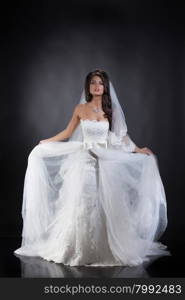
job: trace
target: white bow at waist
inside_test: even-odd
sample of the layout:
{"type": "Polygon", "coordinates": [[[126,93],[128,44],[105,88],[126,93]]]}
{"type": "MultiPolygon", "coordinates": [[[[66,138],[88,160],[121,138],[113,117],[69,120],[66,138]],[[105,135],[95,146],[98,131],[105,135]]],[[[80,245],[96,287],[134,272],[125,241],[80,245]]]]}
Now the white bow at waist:
{"type": "Polygon", "coordinates": [[[86,150],[91,149],[96,145],[100,145],[98,144],[105,145],[105,148],[107,148],[107,141],[89,141],[85,140],[84,139],[83,144],[84,149],[88,149],[86,150]]]}

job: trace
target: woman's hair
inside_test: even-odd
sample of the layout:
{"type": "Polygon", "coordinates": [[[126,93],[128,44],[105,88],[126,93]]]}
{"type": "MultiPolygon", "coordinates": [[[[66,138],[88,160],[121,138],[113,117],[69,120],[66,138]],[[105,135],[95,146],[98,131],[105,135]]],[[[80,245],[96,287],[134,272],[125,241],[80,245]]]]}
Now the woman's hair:
{"type": "Polygon", "coordinates": [[[104,112],[104,117],[108,119],[109,123],[109,128],[111,131],[112,119],[112,103],[110,94],[109,79],[109,78],[106,72],[102,70],[97,69],[87,74],[85,81],[85,97],[87,102],[90,102],[92,99],[92,94],[90,94],[90,84],[92,77],[97,76],[99,76],[102,80],[104,87],[104,92],[102,96],[102,108],[104,112]]]}

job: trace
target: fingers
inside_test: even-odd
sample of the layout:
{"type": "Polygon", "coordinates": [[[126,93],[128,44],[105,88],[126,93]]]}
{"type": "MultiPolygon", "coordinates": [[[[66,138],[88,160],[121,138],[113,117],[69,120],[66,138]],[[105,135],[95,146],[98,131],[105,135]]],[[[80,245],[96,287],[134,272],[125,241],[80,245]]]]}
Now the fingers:
{"type": "Polygon", "coordinates": [[[149,149],[150,148],[145,147],[143,148],[144,152],[145,153],[149,155],[154,153],[149,149]]]}

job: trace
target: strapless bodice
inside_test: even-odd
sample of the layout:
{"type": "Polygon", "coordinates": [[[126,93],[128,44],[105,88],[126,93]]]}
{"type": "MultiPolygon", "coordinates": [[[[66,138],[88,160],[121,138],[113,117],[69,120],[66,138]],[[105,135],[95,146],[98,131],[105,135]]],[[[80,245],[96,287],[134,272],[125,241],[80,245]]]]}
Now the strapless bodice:
{"type": "Polygon", "coordinates": [[[84,147],[92,148],[94,144],[104,144],[107,148],[107,142],[109,127],[109,122],[105,120],[99,120],[101,121],[87,119],[83,120],[81,119],[80,121],[83,135],[83,139],[84,147]]]}

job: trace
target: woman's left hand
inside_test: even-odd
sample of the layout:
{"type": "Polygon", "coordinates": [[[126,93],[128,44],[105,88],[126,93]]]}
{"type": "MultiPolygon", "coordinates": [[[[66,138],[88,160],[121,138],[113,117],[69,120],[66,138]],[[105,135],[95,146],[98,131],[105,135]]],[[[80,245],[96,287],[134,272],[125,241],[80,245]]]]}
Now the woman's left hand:
{"type": "Polygon", "coordinates": [[[154,154],[151,150],[152,149],[150,149],[146,147],[142,148],[140,148],[136,151],[139,153],[141,153],[149,155],[154,154]]]}
{"type": "Polygon", "coordinates": [[[42,140],[38,143],[41,144],[51,141],[48,139],[44,139],[46,140],[42,140]]]}

